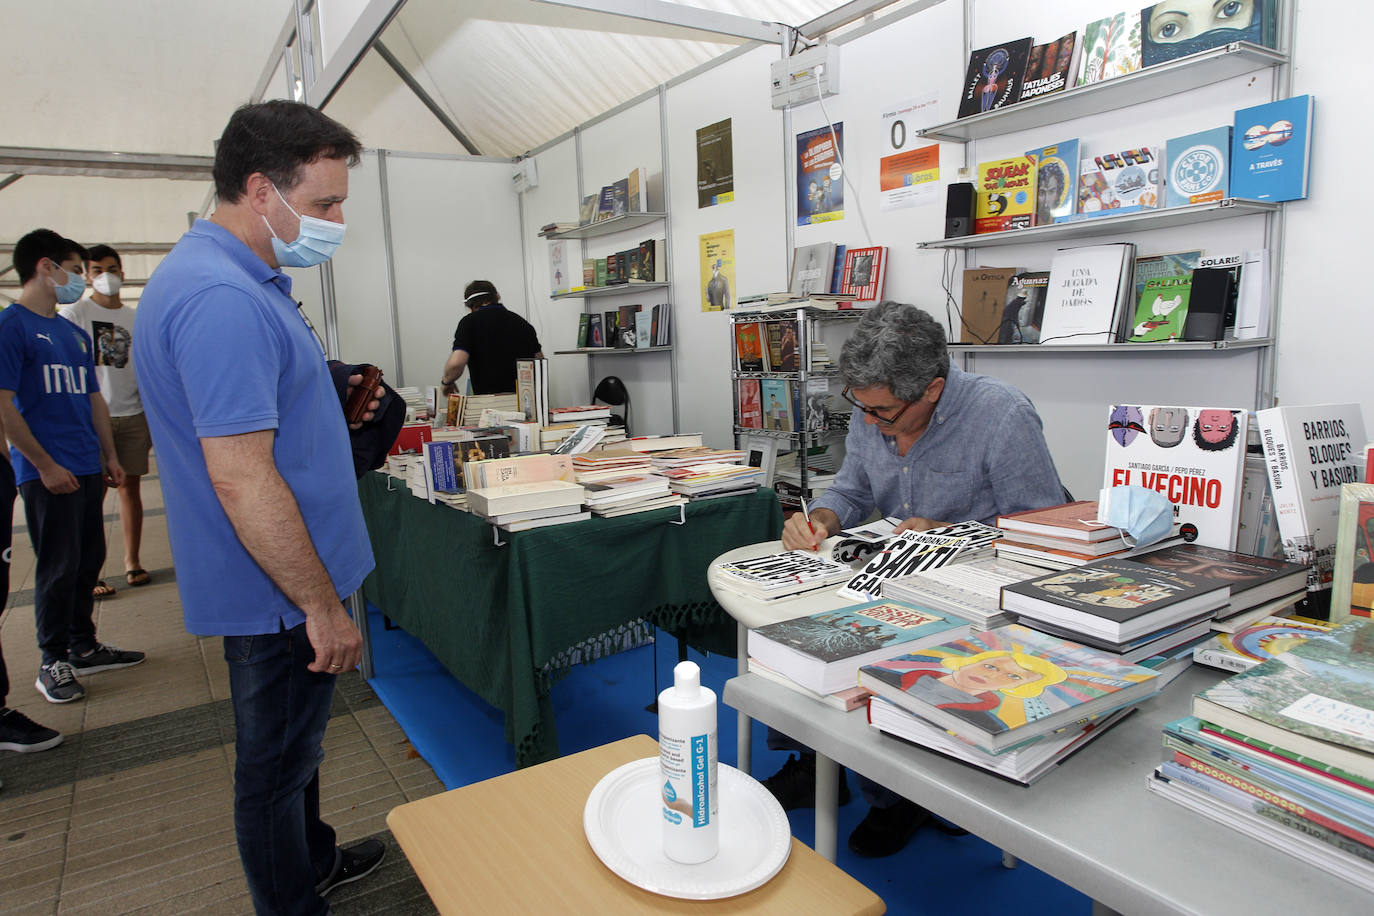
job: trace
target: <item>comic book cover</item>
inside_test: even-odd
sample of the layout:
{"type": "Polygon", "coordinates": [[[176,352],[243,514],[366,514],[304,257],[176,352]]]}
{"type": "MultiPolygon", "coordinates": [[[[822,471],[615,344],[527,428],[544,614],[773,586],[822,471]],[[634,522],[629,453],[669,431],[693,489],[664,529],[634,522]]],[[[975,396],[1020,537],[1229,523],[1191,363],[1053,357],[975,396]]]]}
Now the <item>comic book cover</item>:
{"type": "Polygon", "coordinates": [[[764,379],[761,383],[761,398],[763,413],[763,428],[787,432],[795,431],[793,407],[793,397],[789,381],[781,379],[764,379]]]}
{"type": "Polygon", "coordinates": [[[975,208],[975,233],[980,234],[1029,227],[1034,224],[1036,204],[1036,163],[1028,154],[1005,159],[980,163],[975,208]]]}
{"type": "Polygon", "coordinates": [[[1271,47],[1278,0],[1246,0],[1242,2],[1210,4],[1199,10],[1174,2],[1157,3],[1142,10],[1142,64],[1147,67],[1239,41],[1271,47]]]}
{"type": "Polygon", "coordinates": [[[739,379],[738,384],[737,396],[738,400],[737,409],[739,426],[762,429],[762,421],[760,383],[758,379],[739,379]]]}
{"type": "Polygon", "coordinates": [[[1120,657],[1016,625],[1010,625],[968,635],[860,668],[859,683],[876,694],[995,753],[1028,738],[1047,733],[1082,718],[1134,702],[1156,692],[1158,675],[1150,669],[1125,663],[1120,657]]]}
{"type": "Polygon", "coordinates": [[[1049,276],[1049,271],[1018,271],[1008,281],[1004,306],[996,342],[1000,344],[1032,344],[1040,341],[1049,276]]]}
{"type": "Polygon", "coordinates": [[[1242,408],[1198,407],[1123,404],[1110,407],[1107,426],[1105,470],[1102,486],[1137,485],[1158,491],[1175,506],[1174,516],[1186,541],[1228,550],[1235,550],[1243,473],[1248,411],[1242,408]]]}
{"type": "Polygon", "coordinates": [[[1079,139],[1072,139],[1030,151],[1026,154],[1036,163],[1035,226],[1041,226],[1072,219],[1075,213],[1079,163],[1079,139]]]}
{"type": "Polygon", "coordinates": [[[796,135],[797,153],[796,173],[797,179],[797,225],[806,225],[842,219],[844,215],[844,195],[842,171],[839,161],[843,156],[843,124],[838,122],[828,125],[796,135]]]}
{"type": "Polygon", "coordinates": [[[1158,150],[1147,146],[1082,159],[1080,165],[1077,213],[1082,218],[1117,215],[1158,207],[1160,203],[1163,172],[1160,167],[1158,150]]]}
{"type": "Polygon", "coordinates": [[[1135,312],[1135,320],[1129,340],[1133,342],[1149,342],[1182,339],[1187,315],[1192,280],[1190,275],[1150,278],[1145,284],[1135,312]]]}
{"type": "Polygon", "coordinates": [[[735,325],[737,360],[738,370],[742,372],[760,372],[765,371],[763,344],[760,334],[760,322],[740,322],[735,325]]]}
{"type": "Polygon", "coordinates": [[[1138,9],[1121,12],[1089,23],[1084,27],[1083,44],[1078,83],[1085,85],[1135,72],[1142,67],[1141,27],[1142,13],[1138,9]]]}
{"type": "Polygon", "coordinates": [[[994,110],[1014,103],[1019,100],[1028,57],[1033,43],[1033,38],[1023,38],[973,51],[970,57],[957,117],[962,118],[994,110]]]}
{"type": "Polygon", "coordinates": [[[1073,86],[1077,73],[1077,55],[1081,48],[1077,32],[1071,32],[1050,43],[1033,46],[1030,51],[1019,95],[1018,101],[1025,101],[1062,91],[1073,86]]]}

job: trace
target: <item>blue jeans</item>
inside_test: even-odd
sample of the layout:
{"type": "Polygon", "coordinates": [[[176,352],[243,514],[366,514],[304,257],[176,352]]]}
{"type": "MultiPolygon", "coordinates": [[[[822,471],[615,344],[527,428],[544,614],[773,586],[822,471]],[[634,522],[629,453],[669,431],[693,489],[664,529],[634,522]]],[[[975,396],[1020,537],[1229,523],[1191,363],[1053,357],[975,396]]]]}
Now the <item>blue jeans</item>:
{"type": "Polygon", "coordinates": [[[260,916],[314,916],[330,912],[324,900],[315,891],[317,883],[330,875],[337,857],[334,830],[320,819],[318,768],[324,757],[322,743],[331,708],[335,676],[307,670],[315,656],[303,624],[285,632],[248,636],[227,636],[223,639],[236,722],[235,824],[238,847],[254,906],[260,916]]]}

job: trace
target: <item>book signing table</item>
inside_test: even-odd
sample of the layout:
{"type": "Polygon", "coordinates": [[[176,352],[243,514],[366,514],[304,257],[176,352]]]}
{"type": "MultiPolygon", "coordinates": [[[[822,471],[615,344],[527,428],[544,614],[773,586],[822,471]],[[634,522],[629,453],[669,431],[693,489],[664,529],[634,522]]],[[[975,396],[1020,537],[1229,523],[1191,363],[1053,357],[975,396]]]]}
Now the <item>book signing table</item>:
{"type": "Polygon", "coordinates": [[[779,536],[782,513],[773,490],[686,504],[684,524],[678,524],[677,508],[501,534],[502,545],[496,545],[491,524],[473,515],[418,499],[386,474],[368,473],[359,481],[359,494],[377,566],[362,587],[365,599],[422,642],[460,682],[505,713],[506,733],[521,767],[559,756],[549,689],[556,671],[638,644],[647,624],[697,640],[728,644],[729,619],[711,594],[705,574],[713,558],[723,551],[779,536]]]}
{"type": "MultiPolygon", "coordinates": [[[[871,778],[1093,898],[1095,913],[1354,914],[1374,912],[1374,899],[1360,889],[1284,853],[1151,794],[1145,784],[1162,756],[1162,726],[1189,713],[1192,694],[1221,680],[1227,674],[1195,665],[1113,728],[1067,760],[1029,789],[883,734],[868,724],[863,710],[845,713],[789,688],[747,673],[747,628],[852,604],[833,589],[765,602],[728,591],[713,568],[709,576],[718,601],[738,621],[741,675],[726,682],[722,700],[739,711],[742,730],[752,717],[817,750],[816,851],[833,860],[836,842],[835,789],[837,763],[871,778]]],[[[715,562],[728,562],[781,551],[779,541],[728,551],[715,562]]]]}

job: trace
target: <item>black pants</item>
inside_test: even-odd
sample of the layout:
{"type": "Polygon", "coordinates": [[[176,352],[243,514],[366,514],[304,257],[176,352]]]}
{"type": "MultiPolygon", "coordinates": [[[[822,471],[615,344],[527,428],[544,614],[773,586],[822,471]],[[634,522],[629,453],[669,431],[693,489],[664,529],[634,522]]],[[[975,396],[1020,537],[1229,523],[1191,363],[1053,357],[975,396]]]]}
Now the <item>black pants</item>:
{"type": "Polygon", "coordinates": [[[52,494],[40,480],[26,481],[18,487],[25,504],[25,515],[36,557],[35,580],[35,611],[37,638],[44,665],[68,658],[71,651],[86,652],[96,647],[92,594],[106,555],[102,509],[105,488],[100,474],[77,477],[79,488],[71,494],[52,494]]]}
{"type": "MultiPolygon", "coordinates": [[[[12,526],[13,508],[17,492],[13,467],[7,459],[0,459],[0,523],[0,551],[0,581],[3,585],[4,597],[0,601],[0,611],[4,610],[8,602],[10,576],[12,553],[12,526]]],[[[2,648],[0,648],[0,708],[5,705],[9,687],[9,681],[2,648]]]]}

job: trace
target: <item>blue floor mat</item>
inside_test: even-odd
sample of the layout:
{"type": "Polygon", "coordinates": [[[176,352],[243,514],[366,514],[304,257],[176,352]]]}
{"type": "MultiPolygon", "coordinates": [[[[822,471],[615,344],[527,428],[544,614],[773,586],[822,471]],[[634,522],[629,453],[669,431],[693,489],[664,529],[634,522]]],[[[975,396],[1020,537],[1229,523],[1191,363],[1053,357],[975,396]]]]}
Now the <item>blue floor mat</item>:
{"type": "MultiPolygon", "coordinates": [[[[901,853],[886,859],[864,859],[846,849],[845,839],[866,813],[854,773],[846,774],[854,798],[839,811],[839,867],[883,898],[890,914],[944,916],[951,912],[1007,910],[1026,916],[1091,912],[1090,899],[1027,864],[1005,870],[999,849],[975,837],[953,837],[924,828],[901,853]]],[[[382,614],[369,606],[375,672],[370,684],[445,786],[452,789],[514,770],[514,751],[506,741],[502,713],[458,683],[418,641],[400,629],[384,630],[382,614]]],[[[658,642],[577,667],[554,685],[552,698],[561,751],[567,755],[635,734],[657,735],[657,717],[645,708],[670,681],[678,650],[674,638],[659,630],[658,642]]],[[[737,669],[734,657],[689,653],[701,667],[703,683],[718,693],[737,669]]],[[[765,748],[763,726],[753,728],[753,773],[760,779],[778,770],[788,755],[765,748]]],[[[736,712],[721,704],[718,729],[721,761],[737,761],[736,712]]],[[[803,809],[787,812],[794,835],[809,846],[814,841],[814,811],[803,809]]]]}

